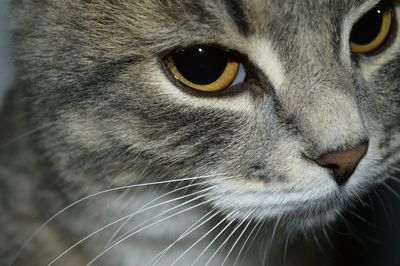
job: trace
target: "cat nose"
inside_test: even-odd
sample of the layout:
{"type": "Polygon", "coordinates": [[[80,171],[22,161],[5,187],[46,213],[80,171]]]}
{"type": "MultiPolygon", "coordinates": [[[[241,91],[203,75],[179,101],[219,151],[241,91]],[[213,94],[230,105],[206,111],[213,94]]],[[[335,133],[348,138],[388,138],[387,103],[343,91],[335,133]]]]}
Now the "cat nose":
{"type": "Polygon", "coordinates": [[[354,148],[348,150],[332,153],[326,154],[315,160],[315,162],[320,166],[332,170],[332,174],[336,182],[339,186],[343,186],[349,179],[360,161],[365,155],[368,149],[368,144],[364,143],[354,148]]]}

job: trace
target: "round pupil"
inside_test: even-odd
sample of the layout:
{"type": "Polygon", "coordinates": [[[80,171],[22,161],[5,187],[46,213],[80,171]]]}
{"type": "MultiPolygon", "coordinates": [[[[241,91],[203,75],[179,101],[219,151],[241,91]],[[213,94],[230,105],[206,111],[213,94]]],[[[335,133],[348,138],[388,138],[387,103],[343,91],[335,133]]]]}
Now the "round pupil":
{"type": "Polygon", "coordinates": [[[228,52],[217,48],[211,47],[193,47],[182,50],[172,56],[176,67],[183,77],[192,82],[196,84],[203,85],[210,84],[214,82],[223,74],[228,63],[228,52]]]}
{"type": "Polygon", "coordinates": [[[362,45],[366,45],[372,42],[379,34],[381,30],[383,20],[384,10],[378,6],[370,11],[357,22],[353,28],[351,35],[351,41],[356,44],[362,45]]]}

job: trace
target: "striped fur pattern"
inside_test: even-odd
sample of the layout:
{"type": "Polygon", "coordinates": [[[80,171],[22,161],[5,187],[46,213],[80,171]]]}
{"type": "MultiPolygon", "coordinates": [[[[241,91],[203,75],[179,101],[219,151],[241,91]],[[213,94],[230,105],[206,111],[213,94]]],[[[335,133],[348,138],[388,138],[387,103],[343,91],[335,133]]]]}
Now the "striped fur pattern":
{"type": "MultiPolygon", "coordinates": [[[[330,265],[329,256],[322,256],[316,245],[302,238],[302,234],[312,234],[334,224],[343,210],[350,207],[375,185],[390,177],[400,159],[400,64],[400,34],[394,33],[387,48],[375,55],[356,58],[351,55],[348,41],[352,25],[379,1],[373,0],[212,0],[12,0],[12,27],[17,78],[0,116],[0,265],[63,265],[175,265],[242,265],[330,265]],[[246,57],[249,78],[228,95],[204,97],[185,92],[173,84],[164,73],[162,58],[171,51],[195,44],[215,44],[235,50],[246,57]],[[365,141],[369,141],[369,149],[346,186],[338,187],[327,170],[308,160],[332,151],[349,149],[365,141]],[[76,204],[41,227],[48,218],[74,202],[76,204]],[[86,240],[87,236],[106,225],[110,225],[86,240]],[[37,228],[42,228],[31,238],[37,228]]],[[[395,23],[399,23],[400,3],[395,0],[395,23]]]]}

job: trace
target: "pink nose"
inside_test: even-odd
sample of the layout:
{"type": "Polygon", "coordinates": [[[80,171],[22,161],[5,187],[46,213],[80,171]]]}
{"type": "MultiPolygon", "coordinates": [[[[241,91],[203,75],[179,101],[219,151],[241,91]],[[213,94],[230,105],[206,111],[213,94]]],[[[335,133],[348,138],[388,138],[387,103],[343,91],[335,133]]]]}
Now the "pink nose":
{"type": "Polygon", "coordinates": [[[340,186],[344,185],[349,179],[355,170],[359,162],[364,157],[367,152],[368,148],[368,144],[363,144],[351,149],[335,153],[326,154],[315,160],[316,163],[320,166],[331,170],[336,183],[340,186]]]}

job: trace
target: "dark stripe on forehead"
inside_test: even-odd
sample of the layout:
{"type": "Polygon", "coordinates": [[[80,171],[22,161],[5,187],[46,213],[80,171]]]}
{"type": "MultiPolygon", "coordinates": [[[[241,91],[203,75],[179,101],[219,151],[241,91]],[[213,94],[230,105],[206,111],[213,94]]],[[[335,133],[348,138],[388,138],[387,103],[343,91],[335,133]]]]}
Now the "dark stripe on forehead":
{"type": "Polygon", "coordinates": [[[250,29],[248,21],[244,12],[241,5],[241,0],[225,0],[225,4],[227,8],[229,14],[232,18],[236,24],[240,32],[245,35],[249,35],[250,29]]]}
{"type": "Polygon", "coordinates": [[[102,62],[93,65],[90,69],[82,70],[87,73],[80,73],[78,78],[70,84],[67,84],[61,92],[62,102],[77,104],[85,100],[102,96],[102,93],[106,93],[101,89],[106,87],[109,85],[115,83],[118,76],[128,68],[135,65],[140,57],[137,56],[128,55],[112,60],[99,60],[102,62]]]}

